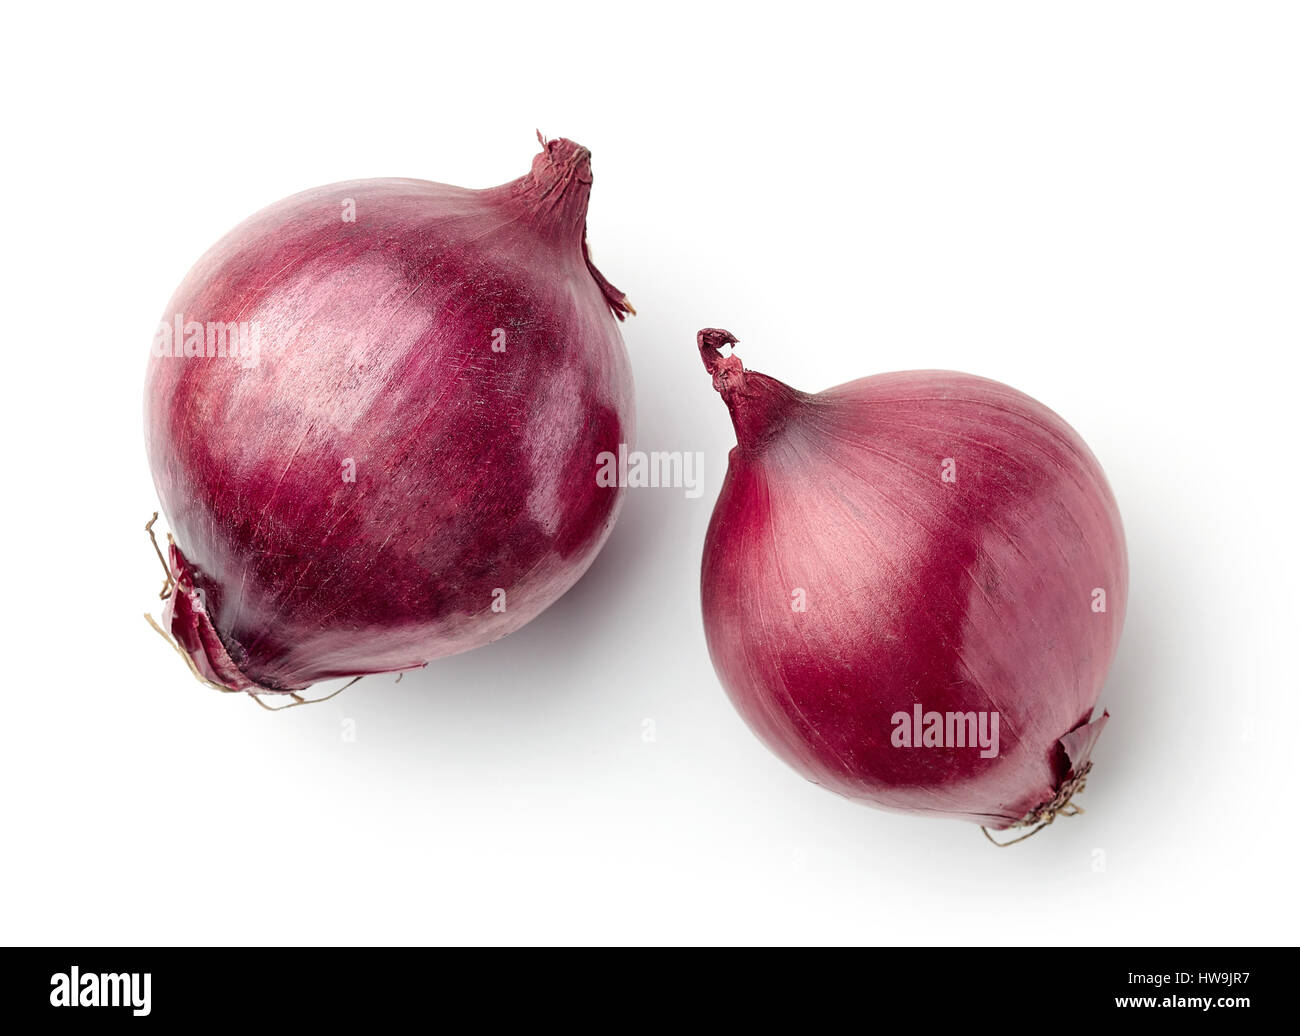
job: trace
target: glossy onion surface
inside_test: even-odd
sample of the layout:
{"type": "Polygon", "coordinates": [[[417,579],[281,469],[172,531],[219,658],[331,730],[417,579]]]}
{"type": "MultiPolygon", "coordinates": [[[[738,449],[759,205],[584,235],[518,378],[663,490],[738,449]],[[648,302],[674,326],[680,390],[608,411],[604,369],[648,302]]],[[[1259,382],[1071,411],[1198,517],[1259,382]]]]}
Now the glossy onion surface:
{"type": "Polygon", "coordinates": [[[738,439],[707,535],[702,569],[702,603],[708,645],[717,673],[742,717],[773,751],[811,781],[853,799],[888,809],[965,819],[997,829],[1054,812],[1077,786],[1106,717],[1091,718],[1121,633],[1127,593],[1126,553],[1118,509],[1100,466],[1080,437],[1057,414],[1020,392],[991,380],[947,371],[909,371],[866,378],[810,395],[744,368],[738,356],[720,352],[734,337],[709,328],[698,339],[705,363],[730,410],[738,439]],[[998,716],[997,755],[950,738],[930,744],[898,742],[903,720],[932,713],[998,716]]]}
{"type": "Polygon", "coordinates": [[[170,301],[159,332],[148,369],[144,417],[149,461],[174,541],[169,562],[176,582],[163,622],[205,678],[230,689],[290,691],[326,678],[406,669],[487,643],[524,625],[571,587],[594,558],[614,523],[620,490],[596,485],[597,456],[632,438],[633,394],[630,366],[615,319],[631,308],[589,261],[584,227],[591,182],[589,152],[567,140],[547,142],[528,176],[494,189],[471,190],[408,178],[344,182],[297,194],[258,213],[221,240],[196,264],[170,301]],[[235,325],[225,344],[213,343],[213,324],[235,325]],[[240,350],[228,344],[243,324],[240,350]]]}

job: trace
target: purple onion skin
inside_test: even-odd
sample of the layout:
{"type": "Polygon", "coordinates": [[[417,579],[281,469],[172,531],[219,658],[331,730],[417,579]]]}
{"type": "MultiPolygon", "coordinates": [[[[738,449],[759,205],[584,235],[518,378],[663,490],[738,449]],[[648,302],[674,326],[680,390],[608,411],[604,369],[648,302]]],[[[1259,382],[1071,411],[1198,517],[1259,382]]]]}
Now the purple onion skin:
{"type": "Polygon", "coordinates": [[[726,331],[705,329],[698,339],[705,363],[731,412],[738,439],[707,535],[702,570],[702,605],[709,652],[722,683],[744,719],[770,749],[808,779],[849,798],[890,810],[964,819],[1003,830],[1050,803],[1083,770],[1106,717],[1089,722],[1120,637],[1128,588],[1127,561],[1119,512],[1100,466],[1080,437],[1058,415],[1022,393],[990,380],[952,371],[910,371],[865,378],[811,396],[743,367],[738,357],[718,351],[736,340],[726,331]],[[998,712],[1001,751],[991,759],[968,747],[894,747],[895,713],[912,713],[917,702],[928,712],[998,712]],[[955,481],[943,481],[944,460],[954,460],[955,481]],[[806,612],[792,607],[797,589],[805,591],[806,612]],[[1105,611],[1095,610],[1097,589],[1105,590],[1105,611]]]}
{"type": "Polygon", "coordinates": [[[170,559],[178,586],[164,611],[165,624],[205,678],[230,689],[292,691],[326,678],[403,670],[487,643],[520,628],[563,594],[590,565],[614,524],[621,492],[596,485],[597,455],[631,439],[635,411],[630,364],[614,317],[632,309],[587,259],[585,220],[591,181],[589,152],[567,140],[552,140],[522,179],[481,192],[406,178],[337,183],[295,195],[259,212],[220,241],[193,268],[170,301],[163,320],[255,321],[261,330],[258,362],[153,355],[147,374],[145,420],[149,464],[175,541],[170,559]],[[345,198],[355,204],[355,222],[343,219],[345,198]]]}

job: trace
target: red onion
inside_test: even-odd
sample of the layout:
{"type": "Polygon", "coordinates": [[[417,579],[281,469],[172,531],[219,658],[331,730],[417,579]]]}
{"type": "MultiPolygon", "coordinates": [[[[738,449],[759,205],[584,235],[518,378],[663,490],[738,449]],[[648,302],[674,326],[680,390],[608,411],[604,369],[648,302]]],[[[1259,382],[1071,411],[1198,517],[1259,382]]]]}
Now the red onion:
{"type": "Polygon", "coordinates": [[[723,684],[744,719],[771,749],[806,778],[842,795],[887,809],[966,819],[994,829],[1050,822],[1081,787],[1106,716],[1090,720],[1122,628],[1127,591],[1127,563],[1119,514],[1101,468],[1080,437],[1055,412],[999,382],[950,371],[910,371],[865,378],[811,396],[751,370],[719,349],[737,340],[725,330],[705,329],[697,337],[705,365],[730,411],[738,442],[707,535],[702,568],[702,603],[709,652],[723,684]]]}
{"type": "Polygon", "coordinates": [[[565,592],[591,563],[615,522],[620,490],[596,485],[596,457],[630,439],[633,420],[631,368],[615,321],[632,307],[590,262],[584,230],[591,179],[589,151],[563,138],[545,143],[527,176],[491,190],[472,190],[406,178],[352,181],[306,191],[260,211],[216,244],[193,268],[168,304],[147,376],[145,418],[149,462],[174,539],[169,558],[174,585],[163,622],[203,678],[228,689],[291,692],[326,678],[401,670],[481,645],[520,628],[565,592]]]}

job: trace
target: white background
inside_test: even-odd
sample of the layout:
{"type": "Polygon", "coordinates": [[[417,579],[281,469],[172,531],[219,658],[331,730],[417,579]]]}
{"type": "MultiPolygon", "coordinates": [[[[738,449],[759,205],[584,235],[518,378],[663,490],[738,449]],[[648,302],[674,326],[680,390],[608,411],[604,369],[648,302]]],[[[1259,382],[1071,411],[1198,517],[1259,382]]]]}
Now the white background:
{"type": "Polygon", "coordinates": [[[706,4],[280,5],[274,3],[25,9],[5,17],[5,677],[0,779],[0,940],[44,943],[643,943],[1276,943],[1296,940],[1296,409],[1300,258],[1299,25],[1294,5],[1257,3],[706,4]],[[150,337],[174,286],[206,247],[253,210],[306,187],[357,176],[406,176],[488,187],[527,170],[537,129],[581,141],[595,153],[590,237],[599,266],[639,307],[623,330],[637,376],[640,447],[706,452],[706,493],[635,489],[602,556],[571,593],[516,636],[404,678],[371,678],[327,704],[275,714],[201,687],[144,622],[160,579],[141,526],[156,504],[142,446],[141,390],[150,337]],[[1133,577],[1127,628],[1103,698],[1112,715],[1078,816],[1009,851],[991,848],[972,825],[880,813],[832,796],[790,773],[743,727],[714,678],[702,635],[697,577],[704,532],[733,438],[693,343],[706,324],[736,332],[746,364],[812,391],[881,370],[947,366],[1001,379],[1043,400],[1077,427],[1106,467],[1126,522],[1133,577]]]}

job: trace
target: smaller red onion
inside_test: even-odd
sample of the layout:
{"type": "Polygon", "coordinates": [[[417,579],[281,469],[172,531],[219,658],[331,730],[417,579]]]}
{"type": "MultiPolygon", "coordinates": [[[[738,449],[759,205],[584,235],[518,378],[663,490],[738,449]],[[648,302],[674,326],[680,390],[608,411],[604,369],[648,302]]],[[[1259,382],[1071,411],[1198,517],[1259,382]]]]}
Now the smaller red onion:
{"type": "Polygon", "coordinates": [[[707,533],[702,570],[702,604],[709,651],[722,683],[744,719],[772,750],[811,781],[853,799],[887,809],[968,820],[994,829],[1050,822],[1082,787],[1106,715],[1091,717],[1120,636],[1129,585],[1120,515],[1101,468],[1080,437],[1056,414],[1029,397],[994,381],[951,371],[912,371],[877,375],[811,395],[744,368],[739,358],[719,351],[737,341],[729,332],[706,328],[697,336],[702,359],[731,414],[738,441],[707,533]]]}

